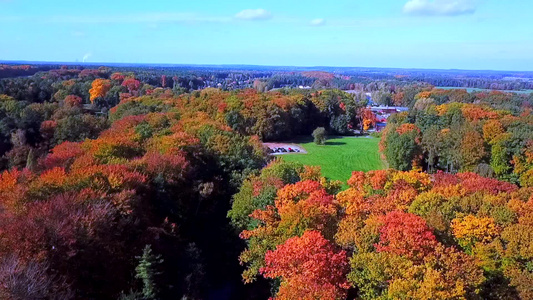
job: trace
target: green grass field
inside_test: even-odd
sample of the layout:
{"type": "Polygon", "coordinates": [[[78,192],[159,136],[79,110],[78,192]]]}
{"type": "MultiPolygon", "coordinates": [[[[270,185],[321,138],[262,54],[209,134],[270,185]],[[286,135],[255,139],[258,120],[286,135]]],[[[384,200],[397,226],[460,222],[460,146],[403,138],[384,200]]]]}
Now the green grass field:
{"type": "Polygon", "coordinates": [[[328,139],[326,145],[316,145],[310,139],[298,140],[291,142],[301,146],[307,150],[308,154],[294,154],[280,155],[284,160],[303,163],[304,165],[321,166],[323,175],[329,179],[345,181],[350,178],[352,171],[365,171],[376,170],[385,168],[385,165],[381,159],[378,150],[379,139],[368,137],[336,137],[328,139]]]}

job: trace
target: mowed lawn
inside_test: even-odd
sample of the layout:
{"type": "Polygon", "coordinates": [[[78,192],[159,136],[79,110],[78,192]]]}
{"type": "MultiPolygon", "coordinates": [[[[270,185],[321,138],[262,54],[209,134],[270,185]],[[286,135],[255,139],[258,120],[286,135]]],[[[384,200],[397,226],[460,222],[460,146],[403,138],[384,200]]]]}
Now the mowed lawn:
{"type": "Polygon", "coordinates": [[[352,171],[365,171],[376,170],[385,168],[385,165],[381,159],[378,150],[379,139],[371,137],[337,137],[328,139],[325,145],[317,145],[310,140],[301,140],[292,142],[303,147],[309,153],[305,154],[296,153],[292,154],[280,155],[284,160],[303,163],[304,165],[321,166],[323,176],[335,180],[345,181],[350,178],[352,171]]]}

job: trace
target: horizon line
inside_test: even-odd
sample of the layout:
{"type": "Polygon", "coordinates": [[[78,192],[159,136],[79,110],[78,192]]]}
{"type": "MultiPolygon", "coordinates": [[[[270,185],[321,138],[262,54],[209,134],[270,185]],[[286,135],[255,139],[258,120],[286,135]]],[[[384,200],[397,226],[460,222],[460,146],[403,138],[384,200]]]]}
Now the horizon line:
{"type": "Polygon", "coordinates": [[[98,65],[102,66],[111,65],[135,65],[158,66],[167,66],[200,67],[204,66],[231,67],[262,67],[285,68],[305,68],[309,69],[316,68],[328,68],[351,69],[382,69],[405,70],[418,70],[429,71],[433,70],[438,71],[481,71],[504,72],[520,72],[533,73],[533,70],[520,70],[498,69],[472,69],[452,68],[448,69],[442,68],[431,68],[409,67],[380,67],[358,66],[341,66],[313,65],[309,66],[297,65],[279,65],[257,64],[236,63],[234,64],[223,63],[219,64],[215,63],[156,63],[134,62],[87,62],[65,61],[50,61],[28,60],[4,60],[0,59],[0,63],[7,64],[21,63],[30,64],[38,64],[49,65],[60,64],[77,65],[81,66],[86,65],[98,65]]]}

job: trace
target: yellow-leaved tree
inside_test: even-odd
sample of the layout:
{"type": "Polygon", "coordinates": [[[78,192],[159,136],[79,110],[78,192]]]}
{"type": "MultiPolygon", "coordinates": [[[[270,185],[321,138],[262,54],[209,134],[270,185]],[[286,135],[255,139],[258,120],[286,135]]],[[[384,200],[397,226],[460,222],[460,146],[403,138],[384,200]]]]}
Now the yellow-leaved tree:
{"type": "Polygon", "coordinates": [[[102,79],[98,78],[100,79],[95,79],[92,83],[92,87],[89,91],[90,95],[90,99],[91,103],[94,103],[95,98],[104,97],[111,88],[111,84],[110,80],[102,79]]]}

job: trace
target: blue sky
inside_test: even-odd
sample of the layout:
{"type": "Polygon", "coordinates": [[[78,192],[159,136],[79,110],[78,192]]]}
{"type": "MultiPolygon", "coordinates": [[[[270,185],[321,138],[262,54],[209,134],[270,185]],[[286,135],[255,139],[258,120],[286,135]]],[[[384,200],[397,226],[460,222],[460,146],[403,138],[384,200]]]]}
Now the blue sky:
{"type": "Polygon", "coordinates": [[[97,0],[0,0],[0,60],[77,61],[200,64],[240,64],[318,66],[340,66],[517,70],[533,71],[533,1],[527,0],[325,0],[213,1],[153,0],[149,1],[97,0]]]}

